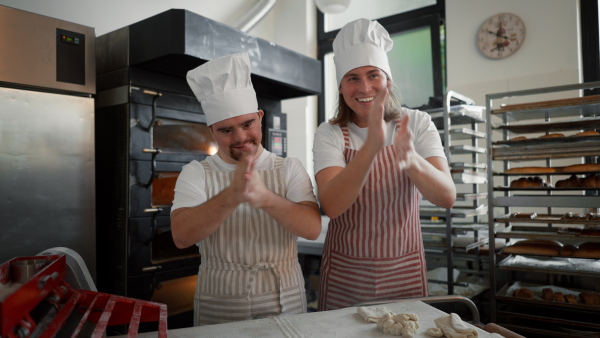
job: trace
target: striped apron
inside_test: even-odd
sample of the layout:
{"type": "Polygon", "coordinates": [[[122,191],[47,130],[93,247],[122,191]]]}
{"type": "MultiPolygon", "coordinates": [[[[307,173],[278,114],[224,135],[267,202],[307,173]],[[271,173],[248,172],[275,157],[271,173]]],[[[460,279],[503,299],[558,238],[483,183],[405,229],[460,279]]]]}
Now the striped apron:
{"type": "MultiPolygon", "coordinates": [[[[351,306],[359,302],[386,299],[418,297],[427,295],[427,273],[420,225],[419,206],[421,195],[405,173],[399,169],[395,161],[395,151],[393,145],[388,145],[376,157],[364,186],[357,199],[348,210],[338,217],[331,220],[324,245],[321,269],[318,306],[320,311],[338,309],[351,306]]],[[[347,127],[342,127],[345,145],[344,155],[348,164],[358,152],[349,148],[349,132],[347,127]]]]}
{"type": "MultiPolygon", "coordinates": [[[[307,307],[303,276],[298,260],[296,237],[278,225],[276,221],[263,210],[253,208],[247,203],[242,203],[216,231],[199,243],[201,258],[194,304],[194,326],[231,322],[284,314],[294,314],[306,312],[307,307]]],[[[205,160],[201,162],[206,174],[206,190],[208,200],[229,186],[233,178],[233,172],[225,172],[213,171],[205,160]]],[[[272,191],[281,196],[286,196],[286,188],[283,176],[283,158],[277,157],[274,170],[259,171],[265,185],[272,191]]]]}

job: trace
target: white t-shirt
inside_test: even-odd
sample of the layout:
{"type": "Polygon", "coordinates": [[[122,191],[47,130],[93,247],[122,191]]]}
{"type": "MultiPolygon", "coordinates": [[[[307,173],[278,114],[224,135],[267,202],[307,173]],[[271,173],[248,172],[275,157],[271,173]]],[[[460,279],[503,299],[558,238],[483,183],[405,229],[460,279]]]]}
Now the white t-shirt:
{"type": "MultiPolygon", "coordinates": [[[[171,212],[179,208],[186,207],[194,207],[206,202],[207,198],[205,188],[205,173],[204,168],[199,161],[193,161],[188,164],[183,166],[175,187],[175,194],[171,212]]],[[[296,203],[306,201],[317,202],[309,176],[299,160],[295,158],[284,158],[283,165],[284,180],[287,188],[286,198],[291,201],[296,203]]],[[[276,155],[264,149],[256,162],[255,166],[256,170],[270,170],[274,169],[276,155]]],[[[223,172],[231,172],[235,170],[236,165],[226,163],[216,154],[206,158],[212,170],[223,172]]]]}
{"type": "MultiPolygon", "coordinates": [[[[343,134],[339,125],[333,125],[328,122],[324,122],[318,128],[316,132],[313,146],[314,168],[315,174],[321,170],[332,166],[342,167],[346,167],[346,161],[343,154],[344,146],[343,134]]],[[[424,158],[436,156],[446,159],[440,135],[435,125],[432,121],[430,115],[422,111],[402,108],[403,114],[408,114],[410,117],[409,129],[413,132],[413,140],[415,151],[424,158]]],[[[359,150],[363,146],[367,136],[368,128],[361,128],[351,122],[348,124],[350,144],[351,149],[359,150]]],[[[396,123],[393,121],[386,123],[386,146],[392,144],[396,133],[396,123]]]]}

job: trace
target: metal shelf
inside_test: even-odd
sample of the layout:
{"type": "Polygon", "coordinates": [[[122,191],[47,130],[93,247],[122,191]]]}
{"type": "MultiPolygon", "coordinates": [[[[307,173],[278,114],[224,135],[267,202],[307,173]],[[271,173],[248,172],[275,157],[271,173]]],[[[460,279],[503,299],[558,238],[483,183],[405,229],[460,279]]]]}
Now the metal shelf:
{"type": "MultiPolygon", "coordinates": [[[[553,256],[511,255],[500,262],[501,256],[496,255],[496,240],[523,239],[557,241],[567,243],[590,242],[600,242],[600,236],[582,236],[574,234],[559,234],[557,229],[577,226],[598,225],[600,221],[564,220],[556,208],[577,211],[587,208],[600,208],[599,188],[555,188],[551,186],[535,188],[515,188],[494,186],[501,177],[506,185],[510,176],[536,176],[559,179],[556,175],[569,176],[577,173],[562,172],[558,166],[554,173],[502,173],[508,168],[514,168],[512,161],[527,161],[546,162],[541,166],[550,167],[554,163],[551,159],[563,159],[566,164],[573,158],[573,164],[598,162],[595,157],[600,156],[600,135],[584,136],[574,136],[581,130],[600,129],[600,95],[579,97],[584,89],[600,88],[600,82],[585,83],[492,94],[486,95],[487,122],[486,127],[487,140],[488,202],[489,208],[488,221],[490,241],[490,288],[498,291],[496,270],[510,271],[510,279],[520,275],[524,278],[546,278],[555,281],[563,275],[568,276],[571,281],[589,281],[588,278],[600,278],[600,261],[596,259],[553,256]],[[514,211],[532,211],[527,207],[547,210],[545,215],[539,214],[534,218],[520,218],[512,216],[514,211]],[[559,92],[561,97],[573,93],[571,98],[546,101],[534,100],[541,94],[547,95],[559,92]],[[523,103],[532,98],[532,102],[494,107],[497,99],[502,102],[512,98],[523,103]],[[540,136],[546,133],[560,133],[564,136],[545,138],[540,136]],[[502,208],[503,216],[497,216],[498,208],[502,208]],[[498,224],[505,225],[505,229],[496,230],[498,224]],[[525,139],[513,139],[523,135],[525,139]],[[544,275],[533,277],[532,273],[544,275]]],[[[501,294],[491,298],[491,322],[497,322],[497,299],[506,302],[519,301],[514,297],[505,300],[501,294]]],[[[530,316],[540,316],[542,309],[526,314],[530,316]]],[[[593,174],[593,171],[579,174],[593,174]]]]}
{"type": "Polygon", "coordinates": [[[546,196],[548,195],[515,195],[513,196],[504,196],[494,197],[494,207],[501,207],[520,206],[525,207],[554,207],[577,208],[596,208],[600,206],[600,196],[558,195],[546,196]]]}

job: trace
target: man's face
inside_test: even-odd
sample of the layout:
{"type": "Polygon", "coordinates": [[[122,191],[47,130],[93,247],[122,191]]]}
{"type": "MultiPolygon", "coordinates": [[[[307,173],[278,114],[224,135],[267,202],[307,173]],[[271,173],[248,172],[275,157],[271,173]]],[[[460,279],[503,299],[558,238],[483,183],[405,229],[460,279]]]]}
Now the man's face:
{"type": "Polygon", "coordinates": [[[231,118],[215,123],[211,126],[212,135],[218,146],[218,155],[227,163],[233,164],[239,161],[244,154],[256,154],[261,147],[262,134],[261,125],[261,121],[264,114],[261,109],[256,113],[251,113],[231,118]]]}

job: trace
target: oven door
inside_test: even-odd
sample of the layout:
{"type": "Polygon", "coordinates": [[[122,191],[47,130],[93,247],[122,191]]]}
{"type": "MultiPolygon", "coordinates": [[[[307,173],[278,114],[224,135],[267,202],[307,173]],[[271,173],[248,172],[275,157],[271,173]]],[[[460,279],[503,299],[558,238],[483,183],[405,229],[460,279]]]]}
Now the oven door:
{"type": "Polygon", "coordinates": [[[170,217],[166,216],[153,216],[155,217],[130,218],[129,223],[129,251],[128,276],[138,276],[151,272],[172,270],[190,266],[196,267],[196,273],[200,262],[199,248],[195,245],[182,249],[176,247],[172,238],[170,223],[170,217]]]}
{"type": "Polygon", "coordinates": [[[206,124],[206,119],[196,98],[170,93],[160,93],[153,91],[140,89],[136,90],[132,88],[131,93],[130,120],[130,160],[138,160],[186,163],[216,153],[217,148],[210,131],[206,124]]]}

